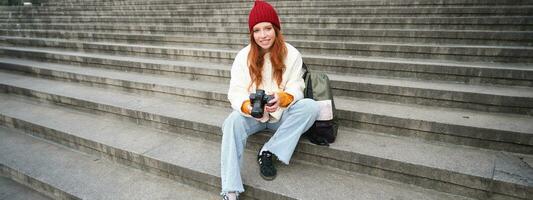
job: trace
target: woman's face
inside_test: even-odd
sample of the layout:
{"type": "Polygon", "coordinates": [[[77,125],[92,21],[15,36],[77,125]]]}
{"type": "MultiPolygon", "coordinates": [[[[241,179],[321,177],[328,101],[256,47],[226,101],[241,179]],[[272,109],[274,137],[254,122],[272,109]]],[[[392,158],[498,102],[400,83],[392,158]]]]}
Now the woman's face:
{"type": "Polygon", "coordinates": [[[268,51],[273,44],[276,38],[275,30],[274,29],[273,25],[269,22],[263,22],[256,24],[253,28],[253,36],[256,43],[257,44],[264,50],[268,51]]]}

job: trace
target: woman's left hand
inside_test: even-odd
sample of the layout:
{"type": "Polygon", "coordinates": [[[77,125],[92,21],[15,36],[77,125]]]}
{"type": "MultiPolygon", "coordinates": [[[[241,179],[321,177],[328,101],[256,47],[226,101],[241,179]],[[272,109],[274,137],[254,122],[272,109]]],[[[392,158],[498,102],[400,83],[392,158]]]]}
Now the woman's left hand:
{"type": "Polygon", "coordinates": [[[271,113],[277,111],[279,107],[279,97],[277,93],[274,93],[274,99],[270,100],[265,107],[266,112],[271,113]],[[271,106],[267,106],[270,104],[271,104],[271,106]]]}

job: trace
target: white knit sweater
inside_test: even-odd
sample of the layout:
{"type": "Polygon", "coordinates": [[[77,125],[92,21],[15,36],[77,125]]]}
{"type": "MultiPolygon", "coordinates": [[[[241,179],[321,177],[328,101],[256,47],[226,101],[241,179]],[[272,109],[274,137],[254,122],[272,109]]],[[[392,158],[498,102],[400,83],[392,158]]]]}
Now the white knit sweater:
{"type": "MultiPolygon", "coordinates": [[[[288,93],[295,98],[287,108],[291,106],[295,102],[303,98],[303,92],[305,85],[304,81],[302,77],[303,73],[302,68],[302,58],[300,52],[290,44],[286,43],[288,55],[284,61],[286,68],[282,76],[282,82],[279,88],[272,76],[272,66],[270,60],[270,54],[266,53],[263,69],[263,78],[262,85],[257,89],[263,89],[268,94],[272,94],[277,92],[284,91],[288,93]]],[[[228,98],[233,109],[246,116],[251,117],[241,111],[242,104],[249,98],[250,93],[254,93],[257,87],[254,83],[248,91],[251,80],[247,63],[247,57],[250,50],[250,45],[240,50],[235,59],[231,71],[231,76],[230,85],[228,93],[228,98]]],[[[278,111],[271,113],[269,122],[273,123],[279,121],[285,108],[280,108],[278,111]]]]}

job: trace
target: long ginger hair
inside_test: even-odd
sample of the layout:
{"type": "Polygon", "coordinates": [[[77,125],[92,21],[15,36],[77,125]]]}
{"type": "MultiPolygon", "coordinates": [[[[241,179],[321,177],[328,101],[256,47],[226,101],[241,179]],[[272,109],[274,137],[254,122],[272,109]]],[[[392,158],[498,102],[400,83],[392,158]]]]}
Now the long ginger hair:
{"type": "MultiPolygon", "coordinates": [[[[282,75],[286,67],[284,61],[287,55],[287,50],[283,36],[280,30],[275,26],[273,26],[275,31],[276,37],[274,42],[270,48],[270,59],[273,69],[273,76],[279,88],[282,81],[282,75]]],[[[262,82],[262,75],[264,60],[264,55],[268,52],[261,51],[261,47],[255,42],[253,32],[250,32],[250,42],[251,46],[250,51],[248,55],[248,63],[249,73],[251,78],[251,82],[248,89],[250,89],[254,83],[258,89],[262,82]]]]}

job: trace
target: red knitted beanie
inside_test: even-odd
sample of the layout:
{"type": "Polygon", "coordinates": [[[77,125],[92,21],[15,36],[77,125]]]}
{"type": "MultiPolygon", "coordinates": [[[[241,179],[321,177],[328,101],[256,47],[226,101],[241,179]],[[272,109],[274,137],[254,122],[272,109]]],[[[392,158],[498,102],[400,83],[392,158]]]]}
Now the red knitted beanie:
{"type": "Polygon", "coordinates": [[[266,2],[258,0],[256,0],[254,6],[251,10],[249,14],[249,28],[250,32],[252,32],[255,25],[262,22],[269,22],[281,30],[280,20],[279,19],[277,14],[275,10],[271,5],[266,2]]]}

